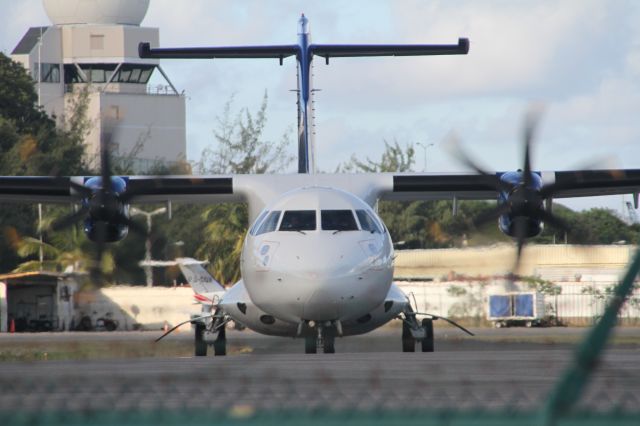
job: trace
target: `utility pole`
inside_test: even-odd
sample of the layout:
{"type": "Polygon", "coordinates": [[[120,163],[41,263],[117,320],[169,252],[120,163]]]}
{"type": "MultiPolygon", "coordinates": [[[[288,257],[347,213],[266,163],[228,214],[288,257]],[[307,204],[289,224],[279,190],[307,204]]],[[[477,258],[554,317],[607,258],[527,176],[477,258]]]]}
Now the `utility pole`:
{"type": "MultiPolygon", "coordinates": [[[[144,215],[147,220],[147,237],[145,245],[146,252],[145,255],[145,262],[148,263],[151,261],[151,238],[152,222],[151,218],[156,215],[162,214],[166,212],[166,207],[159,208],[151,212],[147,212],[134,207],[131,207],[131,215],[144,215]]],[[[146,281],[146,286],[151,288],[153,284],[152,267],[149,265],[144,266],[146,281]]]]}
{"type": "Polygon", "coordinates": [[[426,172],[427,166],[427,150],[429,147],[433,147],[435,145],[432,143],[426,144],[420,143],[422,142],[418,142],[415,144],[423,148],[424,152],[424,159],[423,168],[423,172],[426,172]]]}

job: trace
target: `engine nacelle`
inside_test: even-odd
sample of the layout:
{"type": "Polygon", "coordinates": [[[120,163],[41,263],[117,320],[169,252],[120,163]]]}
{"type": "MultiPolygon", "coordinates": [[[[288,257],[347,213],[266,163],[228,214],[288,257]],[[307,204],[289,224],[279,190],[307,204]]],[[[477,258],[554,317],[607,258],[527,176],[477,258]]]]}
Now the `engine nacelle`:
{"type": "Polygon", "coordinates": [[[531,173],[529,186],[525,189],[524,184],[523,172],[519,169],[518,171],[505,173],[500,177],[501,181],[511,188],[510,191],[500,191],[498,198],[498,203],[500,207],[508,206],[507,213],[501,215],[498,222],[499,228],[504,234],[516,238],[531,238],[539,235],[542,231],[544,226],[539,213],[543,206],[543,201],[539,194],[543,185],[541,177],[536,173],[531,173]]]}
{"type": "MultiPolygon", "coordinates": [[[[524,227],[524,234],[520,237],[529,238],[537,236],[541,233],[544,227],[543,223],[541,220],[529,217],[519,216],[526,221],[524,227]]],[[[509,215],[501,215],[498,223],[500,231],[511,237],[518,238],[518,232],[514,224],[515,222],[513,217],[509,215]]]]}
{"type": "Polygon", "coordinates": [[[84,232],[90,240],[96,242],[100,241],[107,242],[116,242],[121,240],[127,236],[128,232],[128,226],[122,224],[99,221],[88,217],[84,222],[84,232]],[[100,235],[101,231],[103,233],[102,238],[100,235]]]}
{"type": "Polygon", "coordinates": [[[126,190],[126,181],[119,177],[111,177],[109,187],[103,189],[102,177],[94,177],[87,180],[85,187],[90,188],[93,192],[90,197],[83,199],[82,203],[84,208],[89,212],[88,216],[84,221],[84,231],[88,238],[95,242],[116,242],[121,240],[128,235],[129,206],[121,201],[120,197],[126,190]]]}

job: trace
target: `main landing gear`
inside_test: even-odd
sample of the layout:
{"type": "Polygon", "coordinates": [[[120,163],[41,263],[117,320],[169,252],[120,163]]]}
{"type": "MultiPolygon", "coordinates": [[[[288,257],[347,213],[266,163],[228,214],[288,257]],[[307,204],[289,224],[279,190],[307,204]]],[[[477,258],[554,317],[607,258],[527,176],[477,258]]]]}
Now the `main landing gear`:
{"type": "Polygon", "coordinates": [[[419,323],[418,323],[415,312],[405,312],[404,315],[402,326],[402,352],[415,352],[415,347],[417,342],[420,343],[422,352],[434,352],[434,340],[433,319],[429,318],[424,319],[419,323]]]}
{"type": "Polygon", "coordinates": [[[474,336],[474,334],[462,326],[447,318],[426,313],[415,312],[409,307],[399,315],[398,319],[402,320],[402,348],[403,352],[415,352],[415,346],[419,341],[422,352],[434,352],[435,347],[434,342],[434,334],[433,321],[441,319],[460,329],[469,335],[474,336]],[[418,322],[417,315],[429,316],[418,322]]]}
{"type": "Polygon", "coordinates": [[[312,320],[307,322],[303,323],[301,332],[305,337],[305,354],[314,354],[321,350],[326,354],[331,354],[335,353],[335,337],[339,332],[340,326],[330,321],[323,323],[316,323],[312,320]]]}

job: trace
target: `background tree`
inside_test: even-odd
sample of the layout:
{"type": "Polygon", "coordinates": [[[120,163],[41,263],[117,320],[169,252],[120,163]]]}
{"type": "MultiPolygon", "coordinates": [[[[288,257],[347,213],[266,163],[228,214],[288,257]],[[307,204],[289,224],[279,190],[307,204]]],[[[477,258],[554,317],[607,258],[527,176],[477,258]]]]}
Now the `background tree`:
{"type": "MultiPolygon", "coordinates": [[[[21,65],[0,52],[0,175],[67,175],[82,174],[86,169],[83,162],[84,149],[83,142],[86,130],[81,120],[72,112],[69,117],[64,126],[58,129],[53,118],[47,116],[36,104],[37,97],[33,81],[21,65]]],[[[13,270],[22,260],[16,252],[17,246],[23,236],[32,236],[37,234],[37,204],[11,203],[1,203],[0,208],[0,271],[13,270]]],[[[84,103],[80,100],[72,106],[72,111],[82,110],[84,103]]]]}

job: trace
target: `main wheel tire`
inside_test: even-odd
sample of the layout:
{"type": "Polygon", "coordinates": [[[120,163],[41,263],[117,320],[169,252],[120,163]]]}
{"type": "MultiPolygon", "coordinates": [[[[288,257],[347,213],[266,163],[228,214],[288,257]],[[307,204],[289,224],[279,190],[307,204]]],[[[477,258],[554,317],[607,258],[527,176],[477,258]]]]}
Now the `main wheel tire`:
{"type": "Polygon", "coordinates": [[[409,324],[403,321],[402,332],[402,352],[415,352],[415,340],[411,333],[409,324]]]}
{"type": "Polygon", "coordinates": [[[326,354],[331,354],[335,353],[335,335],[334,337],[332,333],[326,333],[323,342],[323,352],[326,354]]]}
{"type": "Polygon", "coordinates": [[[215,356],[226,356],[226,329],[223,325],[219,331],[217,336],[213,343],[214,351],[215,356]]]}
{"type": "Polygon", "coordinates": [[[195,356],[207,356],[207,345],[204,339],[205,325],[201,323],[195,322],[195,356]]]}
{"type": "Polygon", "coordinates": [[[433,320],[426,318],[422,320],[422,326],[425,330],[427,336],[422,340],[421,344],[422,348],[422,352],[434,352],[434,337],[433,320]]]}
{"type": "Polygon", "coordinates": [[[316,340],[315,336],[306,336],[305,339],[305,354],[316,354],[317,352],[317,347],[316,340]]]}

